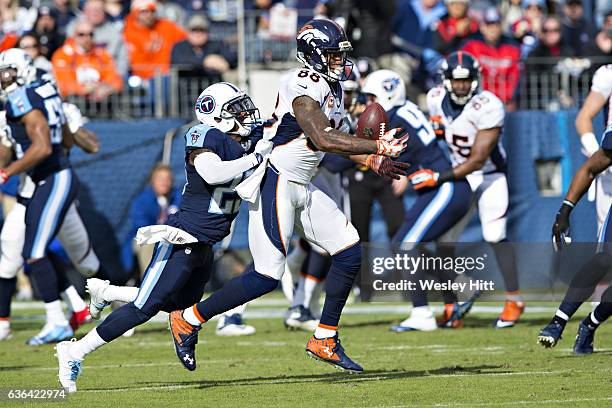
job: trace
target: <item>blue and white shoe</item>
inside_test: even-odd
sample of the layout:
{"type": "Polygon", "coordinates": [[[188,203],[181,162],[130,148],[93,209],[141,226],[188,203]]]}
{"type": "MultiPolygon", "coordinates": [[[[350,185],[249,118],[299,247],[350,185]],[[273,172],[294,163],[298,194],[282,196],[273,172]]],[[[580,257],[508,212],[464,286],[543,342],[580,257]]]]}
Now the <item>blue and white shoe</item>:
{"type": "Polygon", "coordinates": [[[398,333],[412,331],[432,331],[437,329],[438,325],[431,309],[427,305],[413,308],[409,317],[397,325],[391,326],[390,331],[398,333]]]}
{"type": "Polygon", "coordinates": [[[107,280],[103,280],[95,278],[87,279],[86,290],[90,294],[89,308],[89,312],[92,318],[96,320],[99,319],[103,309],[109,305],[109,302],[105,301],[103,295],[105,289],[109,286],[110,282],[107,280]]]}
{"type": "Polygon", "coordinates": [[[319,323],[319,320],[315,318],[309,309],[299,305],[300,306],[295,306],[289,309],[289,314],[284,321],[285,327],[291,330],[302,330],[312,332],[316,329],[319,323]]]}
{"type": "Polygon", "coordinates": [[[564,330],[564,326],[556,322],[551,322],[541,330],[538,336],[538,343],[544,347],[549,348],[555,347],[558,342],[561,338],[564,330]]]}
{"type": "Polygon", "coordinates": [[[43,328],[37,335],[30,338],[26,343],[28,345],[35,346],[39,345],[57,343],[71,338],[75,334],[69,324],[63,325],[59,325],[51,324],[47,323],[43,328]]]}
{"type": "Polygon", "coordinates": [[[217,325],[215,334],[218,336],[245,336],[254,334],[256,330],[253,326],[245,324],[242,319],[242,314],[236,313],[228,316],[224,315],[220,317],[217,325]]]}
{"type": "Polygon", "coordinates": [[[592,354],[594,349],[593,348],[594,336],[596,328],[589,327],[588,325],[583,322],[579,324],[577,335],[573,349],[574,354],[581,355],[592,354]]]}
{"type": "Polygon", "coordinates": [[[82,361],[71,357],[70,350],[72,343],[77,340],[72,338],[72,341],[65,341],[61,342],[55,347],[56,353],[55,355],[58,360],[59,371],[58,376],[61,386],[69,393],[73,393],[77,391],[76,381],[78,377],[82,372],[82,361]]]}

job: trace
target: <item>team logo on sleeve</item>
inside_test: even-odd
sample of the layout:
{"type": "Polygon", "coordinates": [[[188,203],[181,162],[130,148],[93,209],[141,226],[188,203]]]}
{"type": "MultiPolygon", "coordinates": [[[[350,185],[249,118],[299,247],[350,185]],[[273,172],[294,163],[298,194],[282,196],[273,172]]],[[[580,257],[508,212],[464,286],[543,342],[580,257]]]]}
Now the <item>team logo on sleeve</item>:
{"type": "Polygon", "coordinates": [[[191,141],[192,145],[194,145],[196,144],[198,140],[200,135],[199,134],[197,131],[193,131],[191,135],[191,141]]]}
{"type": "Polygon", "coordinates": [[[200,112],[204,114],[209,114],[213,112],[215,108],[216,104],[214,99],[212,96],[208,95],[204,95],[203,97],[199,98],[196,104],[196,109],[200,112]]]}

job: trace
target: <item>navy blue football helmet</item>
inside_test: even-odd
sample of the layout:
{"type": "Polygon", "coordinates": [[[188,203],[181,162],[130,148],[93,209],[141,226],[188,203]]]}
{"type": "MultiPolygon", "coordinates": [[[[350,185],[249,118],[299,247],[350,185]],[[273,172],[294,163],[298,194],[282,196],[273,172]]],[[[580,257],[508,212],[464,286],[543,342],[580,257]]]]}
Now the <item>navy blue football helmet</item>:
{"type": "Polygon", "coordinates": [[[471,98],[479,86],[481,69],[478,60],[470,53],[463,51],[458,51],[450,54],[442,63],[440,68],[443,85],[450,95],[452,101],[460,105],[465,105],[471,98]],[[469,91],[466,95],[459,95],[452,89],[451,79],[467,79],[471,80],[471,87],[469,91]]]}
{"type": "Polygon", "coordinates": [[[307,67],[314,70],[330,81],[345,81],[349,77],[352,70],[352,63],[347,60],[347,53],[352,51],[352,46],[347,37],[342,27],[332,20],[324,19],[314,19],[305,24],[299,31],[297,35],[297,59],[307,67]],[[341,57],[341,64],[330,64],[332,55],[341,57]]]}

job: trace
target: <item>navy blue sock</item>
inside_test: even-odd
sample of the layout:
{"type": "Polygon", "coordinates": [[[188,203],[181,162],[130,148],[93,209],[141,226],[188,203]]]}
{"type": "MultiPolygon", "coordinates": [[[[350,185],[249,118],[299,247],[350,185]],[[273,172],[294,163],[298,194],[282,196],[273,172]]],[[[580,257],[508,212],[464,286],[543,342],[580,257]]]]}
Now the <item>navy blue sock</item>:
{"type": "Polygon", "coordinates": [[[40,259],[39,259],[28,265],[30,270],[30,277],[41,299],[46,303],[50,303],[60,299],[58,288],[58,280],[56,272],[49,258],[45,257],[40,259]]]}
{"type": "Polygon", "coordinates": [[[5,319],[10,317],[11,300],[16,287],[16,277],[8,279],[0,278],[0,319],[5,319]]]}
{"type": "Polygon", "coordinates": [[[504,282],[506,292],[517,292],[519,289],[518,274],[516,266],[516,260],[513,246],[507,243],[507,240],[503,240],[502,242],[492,245],[504,282]]]}
{"type": "Polygon", "coordinates": [[[272,291],[277,287],[279,281],[270,277],[261,274],[251,269],[229,281],[221,288],[206,299],[198,303],[196,307],[199,315],[206,321],[216,316],[272,291]]]}
{"type": "Polygon", "coordinates": [[[597,306],[593,312],[595,319],[602,323],[609,318],[612,314],[612,286],[609,286],[602,295],[601,299],[601,303],[597,306]]]}
{"type": "Polygon", "coordinates": [[[133,302],[130,302],[115,310],[95,329],[99,335],[104,341],[109,342],[123,335],[124,333],[133,328],[148,321],[153,316],[150,316],[135,306],[133,302]]]}
{"type": "Polygon", "coordinates": [[[72,285],[68,279],[66,269],[63,260],[58,256],[49,251],[48,253],[48,257],[55,270],[58,284],[58,292],[60,293],[66,290],[66,289],[72,285]]]}
{"type": "Polygon", "coordinates": [[[320,320],[321,327],[336,329],[338,325],[342,311],[361,265],[361,245],[358,243],[332,256],[332,264],[326,279],[325,288],[326,296],[320,320]]]}
{"type": "Polygon", "coordinates": [[[313,277],[320,281],[324,280],[327,275],[332,261],[331,257],[323,255],[313,250],[311,250],[308,257],[308,261],[306,270],[305,274],[313,277]]]}

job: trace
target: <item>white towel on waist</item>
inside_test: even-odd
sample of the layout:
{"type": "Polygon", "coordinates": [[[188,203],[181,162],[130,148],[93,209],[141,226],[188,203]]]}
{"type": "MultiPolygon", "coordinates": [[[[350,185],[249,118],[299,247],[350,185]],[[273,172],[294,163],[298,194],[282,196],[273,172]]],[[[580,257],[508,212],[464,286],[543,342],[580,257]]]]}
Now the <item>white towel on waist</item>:
{"type": "Polygon", "coordinates": [[[158,242],[164,242],[172,244],[185,244],[198,242],[198,240],[190,234],[178,228],[166,225],[153,225],[151,226],[142,227],[138,229],[135,239],[137,245],[141,246],[149,244],[154,244],[158,242]]]}
{"type": "Polygon", "coordinates": [[[250,176],[239,184],[235,189],[235,190],[242,199],[250,203],[255,203],[258,197],[260,189],[260,185],[262,181],[266,171],[268,163],[268,159],[266,157],[262,162],[250,176]]]}

